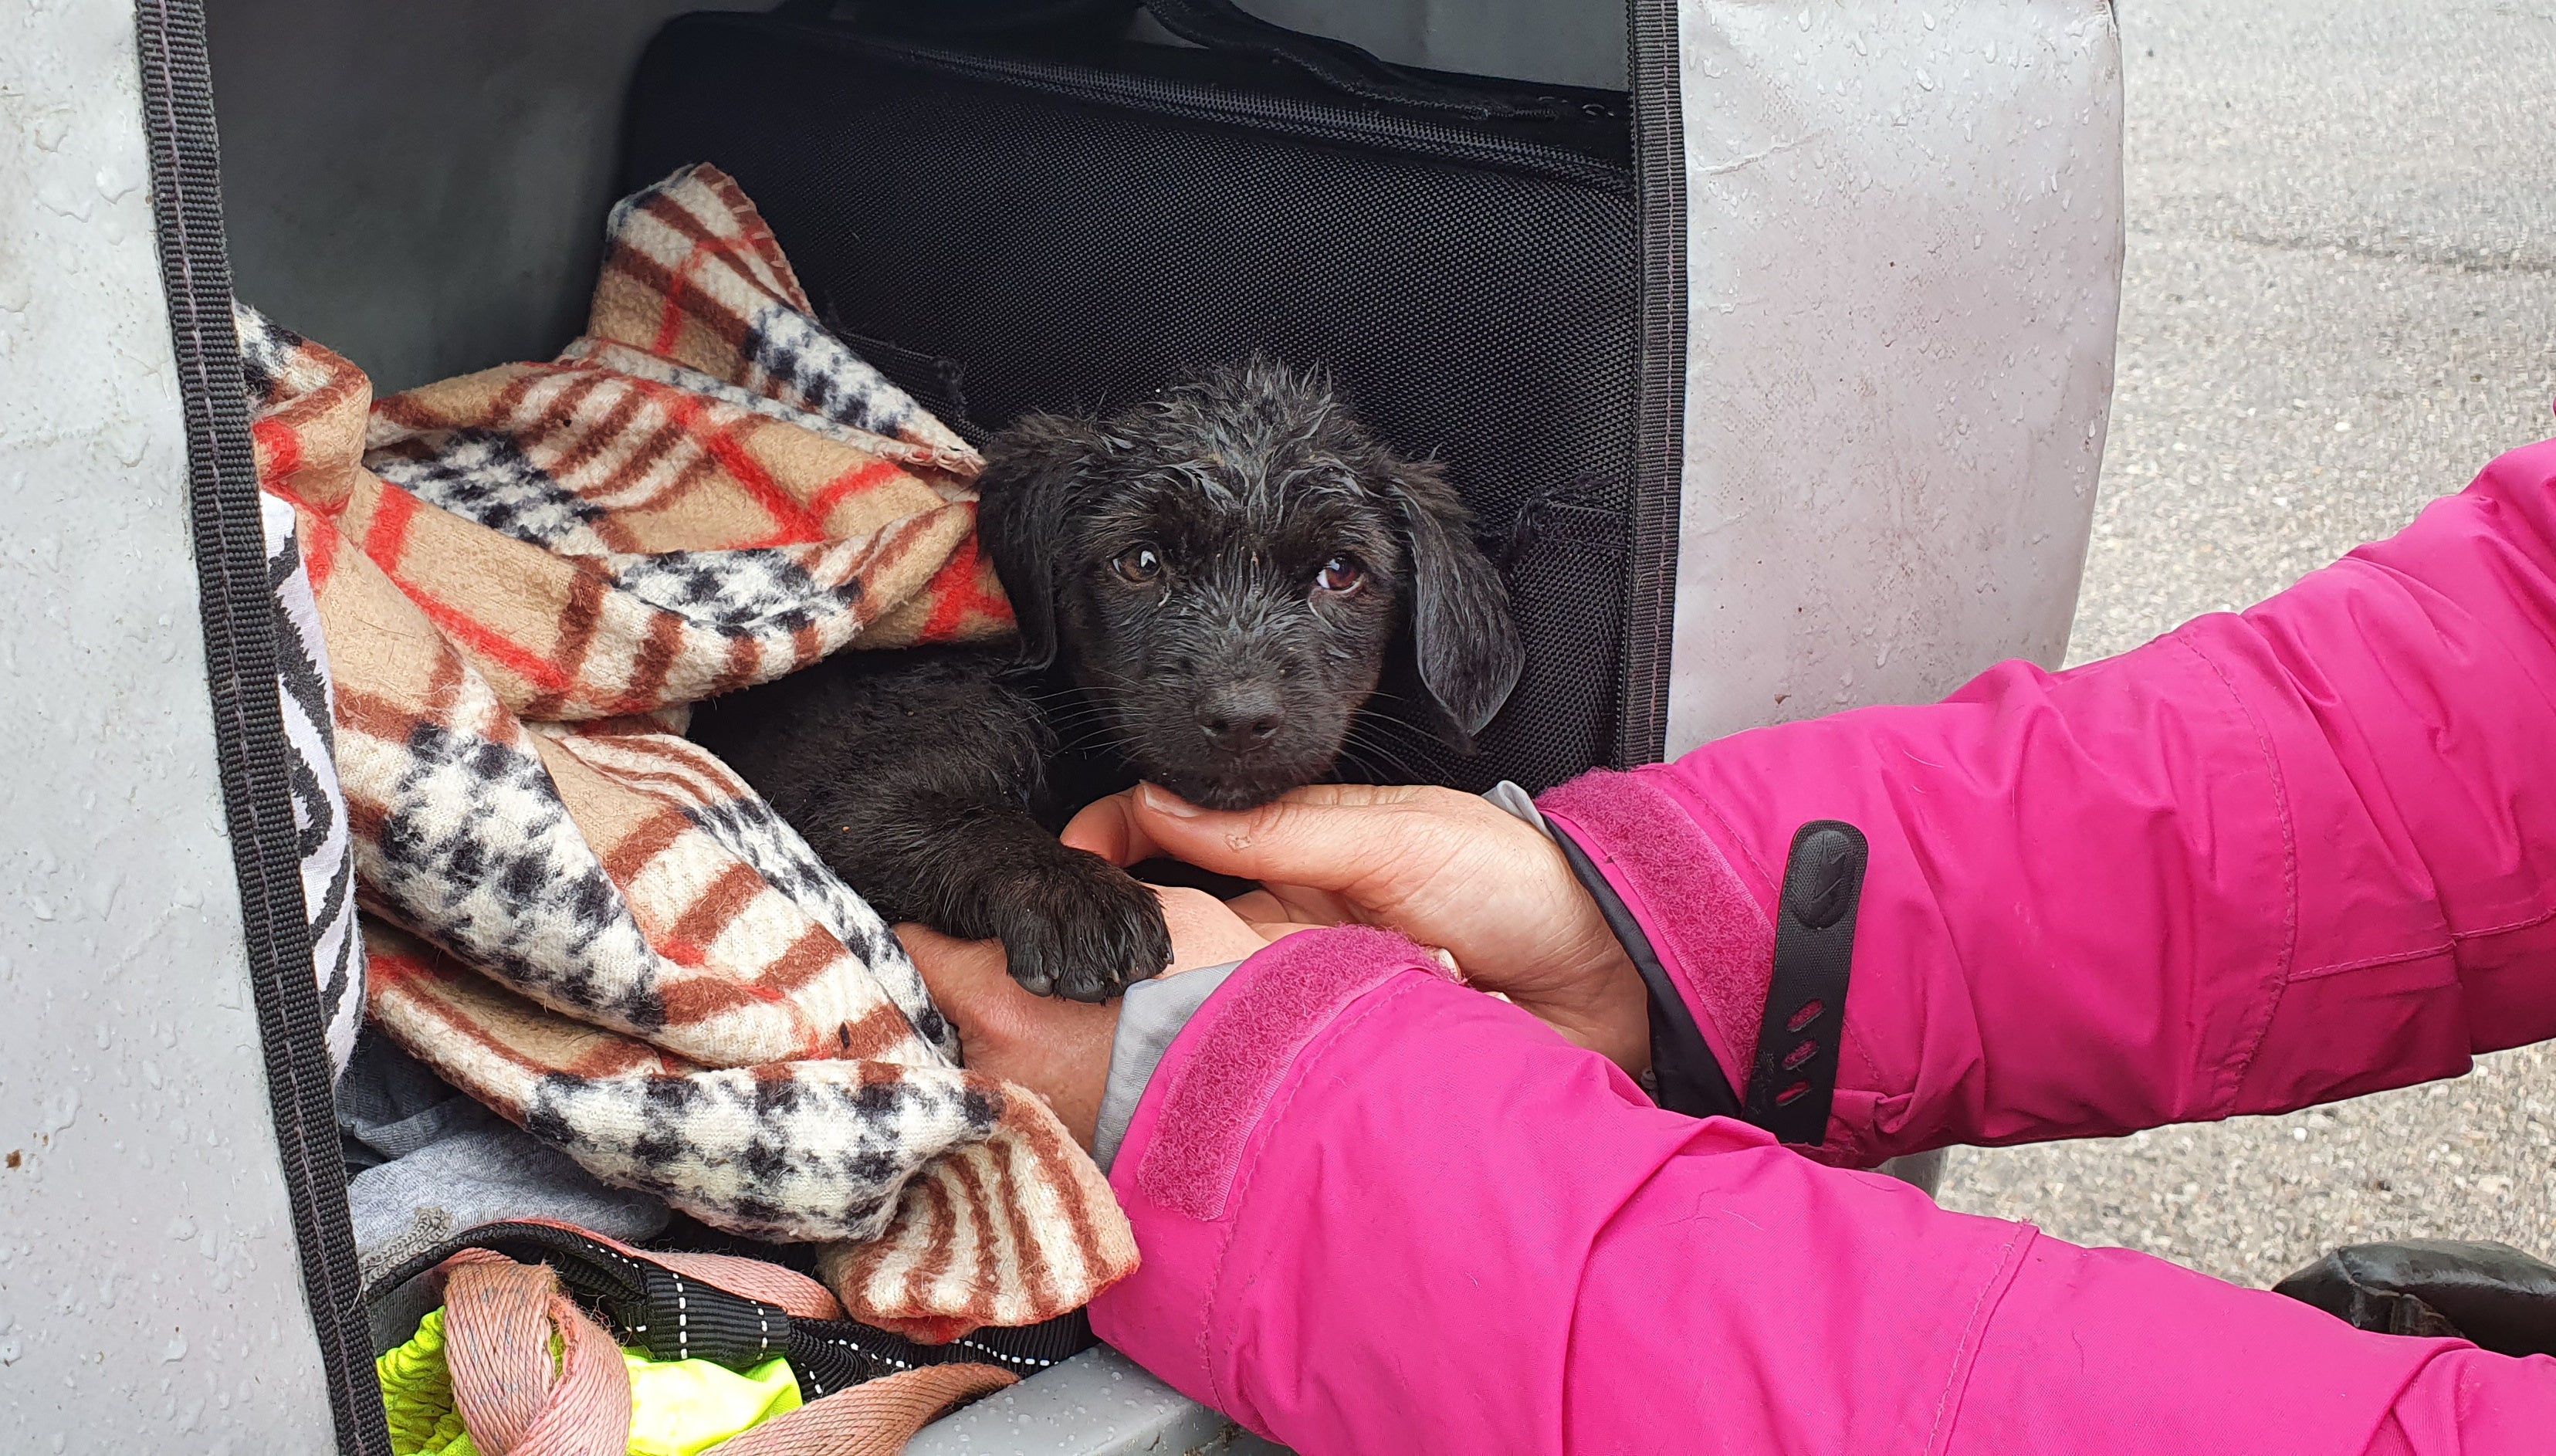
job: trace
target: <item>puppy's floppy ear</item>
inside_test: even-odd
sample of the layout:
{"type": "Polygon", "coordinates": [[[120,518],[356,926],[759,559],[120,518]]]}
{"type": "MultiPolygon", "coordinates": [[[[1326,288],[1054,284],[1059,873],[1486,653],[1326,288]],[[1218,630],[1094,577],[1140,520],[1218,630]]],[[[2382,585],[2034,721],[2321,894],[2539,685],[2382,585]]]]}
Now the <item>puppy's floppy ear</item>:
{"type": "Polygon", "coordinates": [[[1469,514],[1434,463],[1416,463],[1394,460],[1382,471],[1381,485],[1397,516],[1411,566],[1408,599],[1411,656],[1420,684],[1443,718],[1437,731],[1465,750],[1504,704],[1521,673],[1524,655],[1501,576],[1472,540],[1469,514]]]}
{"type": "Polygon", "coordinates": [[[1055,600],[1067,516],[1078,478],[1108,449],[1102,434],[1088,422],[1042,414],[1027,416],[988,441],[985,467],[979,477],[978,538],[1009,598],[1017,622],[1021,665],[1032,669],[1048,667],[1056,655],[1055,600]]]}

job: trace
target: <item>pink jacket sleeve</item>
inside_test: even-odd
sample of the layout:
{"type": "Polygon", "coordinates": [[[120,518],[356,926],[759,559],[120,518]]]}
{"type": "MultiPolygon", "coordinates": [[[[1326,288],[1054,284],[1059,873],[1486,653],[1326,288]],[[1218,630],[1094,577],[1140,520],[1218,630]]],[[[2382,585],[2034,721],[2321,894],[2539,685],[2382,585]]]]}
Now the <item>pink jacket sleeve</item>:
{"type": "Polygon", "coordinates": [[[1586,849],[1641,925],[1735,1087],[1750,1065],[1771,963],[1770,913],[1790,836],[1815,818],[1854,823],[1870,840],[1835,1104],[1822,1158],[1859,1166],[1933,1145],[2040,1140],[2285,1110],[2466,1071],[2473,1053],[2556,1036],[2556,441],[2507,455],[2392,540],[2362,549],[2247,613],[2207,616],[2138,650],[2057,676],[2008,663],[1936,706],[1869,710],[1734,735],[1666,766],[1582,778],[1540,801],[1551,823],[1586,849]]]}
{"type": "MultiPolygon", "coordinates": [[[[1181,1032],[1148,1084],[1111,1171],[1146,1261],[1092,1307],[1099,1332],[1185,1391],[1305,1452],[1470,1451],[2505,1453],[2542,1450],[2556,1422],[2556,1362],[2357,1332],[2311,1308],[2121,1251],[2082,1251],[2013,1225],[1945,1213],[1902,1184],[1802,1159],[1741,1125],[1658,1112],[1608,1064],[1441,977],[1416,949],[1374,930],[1299,935],[1244,963],[1181,1032]]],[[[1772,867],[1804,820],[1848,819],[1872,843],[1853,963],[1844,1080],[1823,1157],[1854,1162],[1950,1141],[2049,1137],[2278,1109],[2464,1070],[2473,1052],[2556,1033],[2556,445],[2499,460],[2470,491],[2250,614],[2207,618],[2135,653],[2066,675],[1999,668],[1938,708],[1874,711],[1732,737],[1667,768],[1581,780],[1544,802],[1635,911],[1726,1068],[1745,1067],[1767,977],[1772,867]]]]}
{"type": "Polygon", "coordinates": [[[1604,1059],[1569,1046],[1523,1013],[1447,981],[1416,947],[1374,930],[1348,928],[1294,936],[1242,965],[1179,1034],[1149,1083],[1109,1176],[1136,1229],[1144,1263],[1091,1307],[1098,1333],[1179,1389],[1308,1455],[1398,1452],[2003,1453],[2498,1456],[2542,1449],[2556,1422],[2556,1361],[2490,1356],[2460,1342],[2366,1335],[2301,1303],[2232,1287],[2134,1253],[2073,1249],[2018,1225],[1945,1213],[1904,1183],[1810,1162],[1741,1124],[1659,1112],[1604,1059]]]}

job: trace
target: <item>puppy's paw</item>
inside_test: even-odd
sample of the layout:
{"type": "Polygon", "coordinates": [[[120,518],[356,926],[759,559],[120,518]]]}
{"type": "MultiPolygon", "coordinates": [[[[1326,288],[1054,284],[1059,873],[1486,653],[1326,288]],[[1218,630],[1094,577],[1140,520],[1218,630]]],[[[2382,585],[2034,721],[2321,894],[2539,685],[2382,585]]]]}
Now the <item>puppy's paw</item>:
{"type": "Polygon", "coordinates": [[[1172,960],[1172,947],[1159,900],[1149,888],[1098,857],[1078,854],[1027,876],[995,916],[1013,977],[1029,991],[1085,1001],[1102,1001],[1121,993],[1127,985],[1159,974],[1172,960]]]}

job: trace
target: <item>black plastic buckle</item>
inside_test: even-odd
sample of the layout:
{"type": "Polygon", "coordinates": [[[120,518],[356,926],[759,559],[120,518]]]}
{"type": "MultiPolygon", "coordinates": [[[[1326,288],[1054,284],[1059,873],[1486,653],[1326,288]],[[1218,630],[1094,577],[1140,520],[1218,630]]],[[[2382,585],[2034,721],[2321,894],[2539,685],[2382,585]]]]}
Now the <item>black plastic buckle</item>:
{"type": "Polygon", "coordinates": [[[1778,899],[1774,962],[1745,1100],[1744,1118],[1788,1144],[1815,1145],[1824,1142],[1836,1087],[1857,910],[1869,853],[1866,839],[1855,827],[1834,820],[1805,823],[1793,839],[1778,899]]]}

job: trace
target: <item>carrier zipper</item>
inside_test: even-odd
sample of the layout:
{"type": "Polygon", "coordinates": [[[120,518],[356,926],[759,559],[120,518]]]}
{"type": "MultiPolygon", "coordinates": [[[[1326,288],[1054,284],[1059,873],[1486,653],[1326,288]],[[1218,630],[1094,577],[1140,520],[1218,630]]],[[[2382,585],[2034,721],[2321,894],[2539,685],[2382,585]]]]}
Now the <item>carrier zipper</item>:
{"type": "Polygon", "coordinates": [[[1411,152],[1450,160],[1494,165],[1628,193],[1633,185],[1633,167],[1560,147],[1500,137],[1485,137],[1440,122],[1280,97],[1244,95],[1205,86],[1061,64],[1039,63],[912,45],[844,32],[831,26],[796,26],[837,49],[854,49],[945,72],[1002,81],[1066,98],[1134,104],[1166,116],[1199,121],[1247,121],[1268,125],[1306,139],[1339,142],[1389,142],[1411,152]]]}

